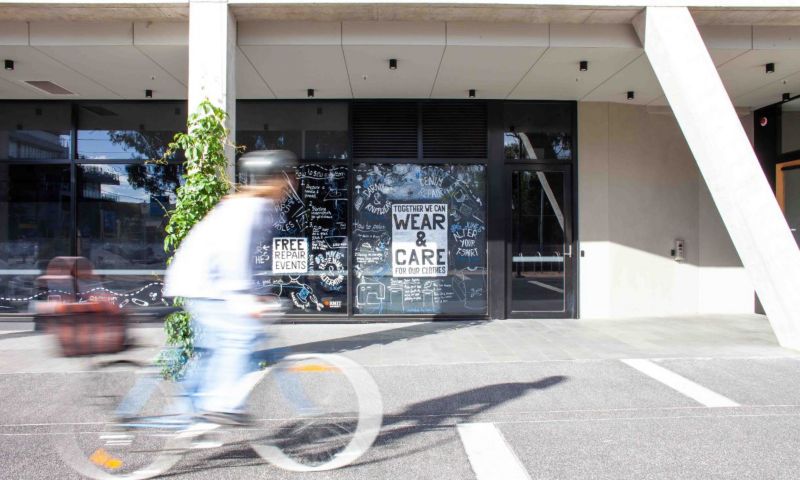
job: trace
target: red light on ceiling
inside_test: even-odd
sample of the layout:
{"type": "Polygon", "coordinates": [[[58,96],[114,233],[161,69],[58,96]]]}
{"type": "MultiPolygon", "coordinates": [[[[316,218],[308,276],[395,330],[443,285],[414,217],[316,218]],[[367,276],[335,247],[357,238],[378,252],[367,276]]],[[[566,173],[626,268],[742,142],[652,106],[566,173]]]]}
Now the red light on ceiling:
{"type": "Polygon", "coordinates": [[[763,127],[767,126],[768,122],[768,118],[766,117],[761,117],[760,122],[760,126],[763,127]]]}

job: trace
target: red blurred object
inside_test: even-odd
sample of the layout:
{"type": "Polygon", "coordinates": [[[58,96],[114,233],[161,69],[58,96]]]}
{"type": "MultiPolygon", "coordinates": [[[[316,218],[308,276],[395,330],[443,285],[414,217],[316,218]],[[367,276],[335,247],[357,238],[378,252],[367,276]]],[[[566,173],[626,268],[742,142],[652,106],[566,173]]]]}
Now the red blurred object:
{"type": "Polygon", "coordinates": [[[47,331],[55,335],[61,347],[62,355],[68,357],[116,353],[127,349],[127,323],[123,311],[113,302],[113,298],[106,293],[88,295],[87,286],[97,280],[92,264],[85,257],[55,257],[49,263],[45,274],[36,279],[41,289],[57,294],[48,296],[48,300],[37,307],[38,316],[45,321],[47,331]]]}

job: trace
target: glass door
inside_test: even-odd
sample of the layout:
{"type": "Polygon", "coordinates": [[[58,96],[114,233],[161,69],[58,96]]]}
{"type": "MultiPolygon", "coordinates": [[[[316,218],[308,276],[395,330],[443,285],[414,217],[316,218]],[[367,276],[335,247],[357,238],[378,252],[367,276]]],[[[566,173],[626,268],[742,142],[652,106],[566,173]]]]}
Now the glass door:
{"type": "Polygon", "coordinates": [[[509,199],[510,217],[507,245],[507,308],[509,317],[545,318],[573,318],[575,313],[575,301],[573,259],[571,166],[508,166],[506,173],[509,199]]]}
{"type": "Polygon", "coordinates": [[[779,203],[794,237],[800,246],[800,160],[796,160],[778,164],[776,175],[776,192],[779,203]]]}

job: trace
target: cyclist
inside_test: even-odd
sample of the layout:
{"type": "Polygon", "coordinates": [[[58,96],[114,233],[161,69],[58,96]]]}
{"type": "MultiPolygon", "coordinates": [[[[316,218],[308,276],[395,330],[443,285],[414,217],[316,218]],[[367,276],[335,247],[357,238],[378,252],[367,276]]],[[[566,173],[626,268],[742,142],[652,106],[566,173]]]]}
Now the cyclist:
{"type": "Polygon", "coordinates": [[[234,392],[234,385],[251,370],[251,354],[262,334],[260,314],[277,306],[263,303],[254,295],[253,260],[257,243],[270,245],[277,206],[285,197],[287,178],[292,178],[297,159],[293,152],[282,150],[261,150],[242,155],[238,168],[246,183],[237,192],[224,198],[204,219],[192,228],[176,253],[166,272],[164,292],[166,296],[177,296],[185,298],[185,307],[192,317],[196,348],[199,353],[197,368],[188,374],[187,383],[195,406],[203,420],[219,424],[240,425],[250,423],[243,409],[243,399],[234,392]]]}

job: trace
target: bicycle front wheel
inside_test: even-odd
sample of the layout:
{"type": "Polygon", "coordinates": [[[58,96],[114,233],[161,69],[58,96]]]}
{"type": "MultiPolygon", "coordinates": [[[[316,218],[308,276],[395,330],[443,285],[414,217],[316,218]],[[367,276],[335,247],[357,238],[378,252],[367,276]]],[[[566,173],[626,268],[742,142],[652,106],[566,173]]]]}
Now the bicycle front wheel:
{"type": "Polygon", "coordinates": [[[91,371],[75,373],[65,394],[63,431],[53,436],[55,446],[65,463],[82,475],[99,480],[123,479],[142,480],[162,474],[170,468],[181,458],[186,442],[176,434],[187,425],[178,405],[178,386],[162,379],[157,371],[143,368],[133,362],[117,362],[103,365],[91,371]]]}
{"type": "Polygon", "coordinates": [[[249,409],[256,419],[256,438],[250,445],[262,458],[281,468],[292,471],[319,471],[340,468],[353,462],[364,454],[374,442],[381,428],[383,407],[381,396],[374,380],[364,368],[348,358],[336,355],[308,354],[288,356],[275,365],[254,389],[250,397],[249,409]]]}

